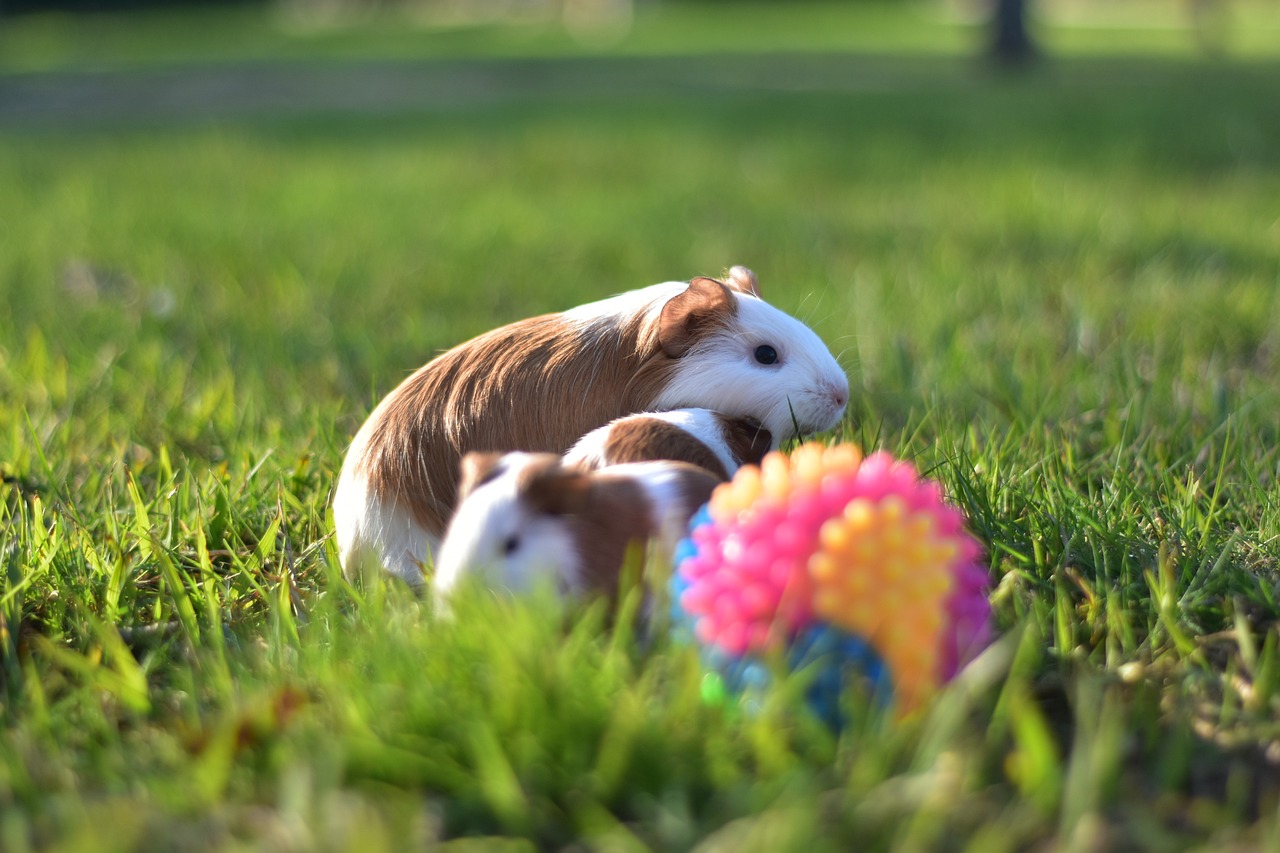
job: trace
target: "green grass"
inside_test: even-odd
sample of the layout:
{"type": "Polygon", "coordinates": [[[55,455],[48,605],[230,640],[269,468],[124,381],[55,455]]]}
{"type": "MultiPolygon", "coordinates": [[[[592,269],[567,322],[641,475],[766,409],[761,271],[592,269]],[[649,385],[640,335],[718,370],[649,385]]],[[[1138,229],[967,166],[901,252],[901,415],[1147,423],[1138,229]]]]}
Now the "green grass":
{"type": "Polygon", "coordinates": [[[1264,847],[1277,842],[1277,743],[1280,372],[1280,116],[1271,105],[1280,74],[1274,66],[1107,60],[1067,61],[1026,81],[981,77],[949,62],[864,60],[892,85],[844,94],[649,97],[624,104],[551,96],[533,104],[400,116],[4,133],[0,146],[0,639],[0,847],[66,849],[397,849],[474,835],[535,847],[794,849],[944,849],[1264,847]],[[910,458],[946,485],[989,551],[1002,642],[923,715],[898,724],[868,709],[838,738],[807,716],[784,683],[754,716],[702,705],[695,655],[660,635],[639,641],[601,615],[472,599],[447,623],[394,587],[350,587],[335,569],[326,505],[345,444],[373,403],[430,354],[492,325],[658,280],[717,271],[735,261],[752,265],[772,301],[807,320],[840,353],[857,389],[839,437],[910,458]]]}

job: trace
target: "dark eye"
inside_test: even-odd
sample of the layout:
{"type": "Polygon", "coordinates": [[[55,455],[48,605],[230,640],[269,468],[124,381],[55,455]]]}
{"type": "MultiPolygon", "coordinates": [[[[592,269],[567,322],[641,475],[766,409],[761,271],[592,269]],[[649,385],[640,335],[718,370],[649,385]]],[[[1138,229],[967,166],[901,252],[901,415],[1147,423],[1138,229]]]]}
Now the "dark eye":
{"type": "Polygon", "coordinates": [[[503,543],[503,551],[504,555],[509,556],[513,554],[520,546],[520,539],[516,536],[513,535],[506,538],[503,543]]]}
{"type": "Polygon", "coordinates": [[[754,352],[754,357],[757,362],[764,365],[770,365],[776,363],[778,359],[777,351],[771,345],[759,345],[754,352]]]}

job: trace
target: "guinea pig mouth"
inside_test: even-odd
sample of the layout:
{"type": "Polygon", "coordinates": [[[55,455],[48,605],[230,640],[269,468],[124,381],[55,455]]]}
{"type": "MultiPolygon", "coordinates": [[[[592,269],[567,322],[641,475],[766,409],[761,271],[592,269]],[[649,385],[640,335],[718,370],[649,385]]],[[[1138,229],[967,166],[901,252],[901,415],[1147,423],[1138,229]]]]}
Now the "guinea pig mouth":
{"type": "Polygon", "coordinates": [[[825,432],[834,429],[841,421],[841,411],[834,411],[831,415],[820,421],[817,421],[810,425],[805,426],[804,432],[815,433],[825,432]]]}
{"type": "Polygon", "coordinates": [[[846,404],[836,401],[832,396],[816,392],[806,396],[804,401],[807,405],[802,408],[792,406],[789,413],[793,427],[798,434],[823,432],[833,429],[840,423],[846,404]]]}

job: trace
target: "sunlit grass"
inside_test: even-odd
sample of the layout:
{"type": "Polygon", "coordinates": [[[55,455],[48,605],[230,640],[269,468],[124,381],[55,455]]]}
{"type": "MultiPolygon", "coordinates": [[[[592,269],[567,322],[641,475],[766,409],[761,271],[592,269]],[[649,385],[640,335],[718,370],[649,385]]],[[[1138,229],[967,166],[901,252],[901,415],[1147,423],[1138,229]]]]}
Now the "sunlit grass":
{"type": "Polygon", "coordinates": [[[1047,841],[1122,849],[1271,843],[1276,829],[1278,467],[1280,343],[1280,116],[1266,107],[1278,81],[1268,66],[1072,62],[1027,81],[988,79],[927,63],[895,87],[844,94],[677,96],[617,103],[550,97],[533,104],[382,118],[6,133],[0,143],[0,597],[4,732],[0,737],[0,847],[398,849],[456,835],[501,835],[555,848],[572,842],[679,850],[704,839],[764,849],[934,847],[1016,850],[1047,841]],[[377,398],[436,351],[496,324],[667,278],[714,272],[739,261],[756,269],[769,299],[807,320],[841,356],[856,389],[846,423],[833,435],[910,458],[947,487],[988,549],[1002,643],[924,715],[897,724],[868,709],[838,738],[807,715],[784,684],[755,716],[703,705],[695,656],[663,635],[635,638],[599,613],[471,600],[448,622],[396,588],[349,586],[335,570],[326,504],[347,441],[377,398]]]}

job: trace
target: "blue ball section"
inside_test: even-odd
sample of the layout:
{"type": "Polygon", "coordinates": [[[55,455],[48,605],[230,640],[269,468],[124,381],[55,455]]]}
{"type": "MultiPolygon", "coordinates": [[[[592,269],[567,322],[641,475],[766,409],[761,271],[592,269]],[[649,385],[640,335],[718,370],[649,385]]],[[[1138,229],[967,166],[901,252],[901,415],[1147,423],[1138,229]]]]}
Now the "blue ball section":
{"type": "Polygon", "coordinates": [[[815,665],[819,667],[807,691],[807,701],[814,712],[834,728],[840,728],[843,718],[840,707],[840,698],[847,689],[855,686],[878,705],[887,705],[892,697],[892,681],[888,668],[865,639],[829,625],[822,624],[803,631],[792,643],[788,658],[792,672],[815,665]]]}
{"type": "Polygon", "coordinates": [[[703,525],[712,523],[712,518],[710,512],[710,503],[703,505],[692,517],[689,523],[689,529],[691,532],[698,527],[703,525]]]}
{"type": "MultiPolygon", "coordinates": [[[[819,625],[805,630],[793,640],[787,653],[786,663],[790,673],[817,666],[806,692],[806,700],[813,712],[834,729],[840,729],[845,721],[840,705],[841,697],[848,688],[855,687],[879,705],[886,705],[893,695],[890,675],[882,660],[865,640],[828,625],[819,625]]],[[[755,655],[732,656],[714,648],[700,647],[701,655],[707,666],[720,675],[727,691],[732,694],[739,694],[750,709],[773,680],[768,664],[755,655]]]]}
{"type": "Polygon", "coordinates": [[[685,560],[697,554],[698,549],[692,538],[692,534],[698,527],[713,523],[709,510],[709,505],[704,504],[691,519],[688,526],[690,536],[683,538],[678,542],[673,555],[674,568],[669,581],[669,589],[671,601],[671,616],[674,627],[679,635],[693,641],[694,619],[682,608],[680,600],[683,593],[691,584],[681,575],[680,566],[685,560]]]}
{"type": "MultiPolygon", "coordinates": [[[[887,704],[892,696],[892,680],[888,668],[866,640],[825,623],[819,623],[803,631],[790,642],[785,664],[793,672],[817,666],[806,694],[806,700],[813,711],[834,729],[840,729],[845,722],[839,702],[846,689],[855,686],[878,703],[887,704]]],[[[773,680],[769,666],[755,655],[732,656],[715,647],[699,644],[700,655],[709,669],[718,675],[720,684],[704,692],[704,701],[714,701],[709,697],[722,696],[724,691],[739,695],[747,711],[757,706],[758,698],[773,680]]],[[[683,609],[679,598],[691,584],[680,574],[680,564],[698,551],[691,537],[678,543],[674,558],[675,567],[670,582],[672,621],[677,636],[686,641],[696,643],[694,618],[683,609]]],[[[690,521],[690,533],[701,525],[713,523],[705,506],[690,521]]]]}

